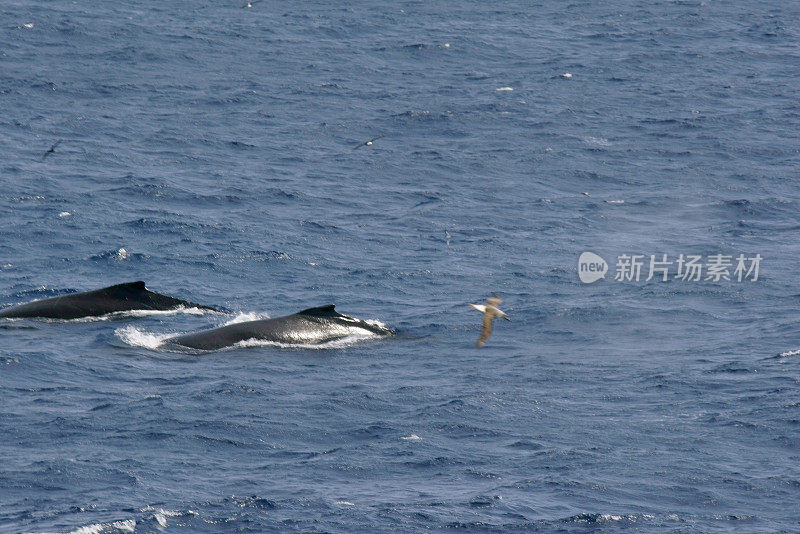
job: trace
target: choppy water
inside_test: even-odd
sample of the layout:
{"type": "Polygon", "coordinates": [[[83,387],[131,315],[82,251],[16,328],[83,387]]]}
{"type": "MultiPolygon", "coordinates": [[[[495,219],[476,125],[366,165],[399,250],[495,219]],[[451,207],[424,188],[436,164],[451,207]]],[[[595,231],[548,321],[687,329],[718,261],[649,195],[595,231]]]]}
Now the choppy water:
{"type": "Polygon", "coordinates": [[[346,7],[319,3],[156,2],[88,3],[3,1],[0,13],[0,306],[140,279],[156,292],[226,308],[230,315],[151,314],[72,322],[5,321],[0,329],[0,532],[418,531],[423,530],[509,531],[786,532],[800,529],[800,358],[798,176],[800,157],[800,6],[791,2],[355,2],[346,7]],[[358,340],[320,349],[258,345],[193,357],[159,349],[163,337],[248,317],[275,316],[330,302],[349,315],[381,321],[398,332],[391,340],[358,340]],[[756,281],[614,281],[615,263],[621,254],[729,256],[763,257],[756,281]],[[465,304],[482,300],[498,292],[513,322],[500,322],[485,348],[474,349],[481,317],[465,304]],[[587,286],[578,280],[577,258],[589,249],[610,263],[606,279],[587,286]]]}

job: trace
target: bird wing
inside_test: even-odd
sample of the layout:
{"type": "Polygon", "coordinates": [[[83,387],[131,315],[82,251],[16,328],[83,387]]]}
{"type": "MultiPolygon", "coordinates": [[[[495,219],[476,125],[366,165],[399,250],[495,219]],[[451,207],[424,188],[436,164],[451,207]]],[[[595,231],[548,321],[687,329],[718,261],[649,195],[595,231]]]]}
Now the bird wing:
{"type": "Polygon", "coordinates": [[[497,307],[500,303],[504,302],[500,298],[495,296],[496,297],[488,298],[486,302],[488,306],[490,306],[497,307]]]}
{"type": "Polygon", "coordinates": [[[49,154],[54,152],[56,147],[60,144],[62,140],[58,139],[47,151],[45,151],[42,157],[43,161],[49,154]]]}
{"type": "Polygon", "coordinates": [[[482,326],[482,332],[480,337],[475,347],[481,347],[488,339],[491,334],[493,321],[495,317],[493,311],[487,310],[484,314],[482,326]]]}
{"type": "Polygon", "coordinates": [[[384,137],[386,136],[384,135],[380,135],[362,143],[352,148],[351,150],[355,150],[363,146],[368,146],[375,141],[384,137]]]}

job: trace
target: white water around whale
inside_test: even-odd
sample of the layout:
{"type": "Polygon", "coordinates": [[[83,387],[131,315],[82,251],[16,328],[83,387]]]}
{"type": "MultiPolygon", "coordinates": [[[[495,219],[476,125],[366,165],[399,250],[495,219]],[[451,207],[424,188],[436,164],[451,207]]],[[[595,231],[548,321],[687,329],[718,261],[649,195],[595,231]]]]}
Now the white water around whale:
{"type": "Polygon", "coordinates": [[[28,318],[30,317],[18,317],[0,318],[0,321],[19,322],[33,321],[47,323],[85,323],[124,319],[129,318],[135,318],[168,316],[180,314],[199,316],[212,314],[217,315],[224,313],[222,312],[194,307],[179,306],[175,308],[167,310],[127,310],[109,313],[96,316],[88,316],[71,319],[65,319],[42,317],[28,318]]]}

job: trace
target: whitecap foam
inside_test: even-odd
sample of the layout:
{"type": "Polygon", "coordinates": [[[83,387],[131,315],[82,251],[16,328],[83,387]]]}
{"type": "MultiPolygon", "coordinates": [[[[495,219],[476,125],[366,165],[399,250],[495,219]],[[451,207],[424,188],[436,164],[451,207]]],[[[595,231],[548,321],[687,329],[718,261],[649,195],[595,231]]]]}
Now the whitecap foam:
{"type": "Polygon", "coordinates": [[[106,528],[106,524],[99,523],[97,524],[93,524],[80,527],[70,532],[69,534],[99,534],[106,528]]]}
{"type": "Polygon", "coordinates": [[[408,436],[404,436],[400,438],[401,440],[412,441],[420,441],[423,439],[416,434],[412,434],[408,436]]]}
{"type": "Polygon", "coordinates": [[[496,91],[501,92],[509,92],[515,90],[511,87],[505,86],[507,87],[501,87],[496,89],[496,91]]]}
{"type": "Polygon", "coordinates": [[[148,506],[140,510],[144,513],[153,512],[153,518],[161,528],[167,527],[168,522],[168,518],[179,517],[190,515],[196,515],[196,511],[188,510],[185,512],[160,508],[156,508],[148,506]]]}
{"type": "Polygon", "coordinates": [[[69,532],[69,534],[101,534],[115,531],[124,532],[135,532],[136,522],[134,519],[128,519],[126,520],[121,520],[108,523],[97,523],[83,526],[69,532]]]}
{"type": "Polygon", "coordinates": [[[128,519],[130,520],[126,520],[113,522],[111,526],[123,532],[134,532],[136,525],[136,521],[132,519],[128,519]]]}
{"type": "Polygon", "coordinates": [[[780,357],[788,357],[793,356],[800,355],[800,349],[796,349],[798,350],[792,350],[784,352],[779,354],[780,357]]]}
{"type": "Polygon", "coordinates": [[[585,138],[584,137],[584,142],[590,145],[602,147],[609,147],[613,145],[607,138],[601,137],[596,137],[590,136],[585,138]]]}
{"type": "Polygon", "coordinates": [[[152,517],[158,524],[160,530],[168,526],[168,518],[197,515],[195,511],[189,510],[185,512],[160,508],[156,508],[149,506],[146,507],[139,510],[144,513],[152,513],[152,517]]]}
{"type": "Polygon", "coordinates": [[[351,502],[342,500],[340,501],[335,501],[334,503],[335,505],[346,506],[355,506],[355,504],[351,502]]]}

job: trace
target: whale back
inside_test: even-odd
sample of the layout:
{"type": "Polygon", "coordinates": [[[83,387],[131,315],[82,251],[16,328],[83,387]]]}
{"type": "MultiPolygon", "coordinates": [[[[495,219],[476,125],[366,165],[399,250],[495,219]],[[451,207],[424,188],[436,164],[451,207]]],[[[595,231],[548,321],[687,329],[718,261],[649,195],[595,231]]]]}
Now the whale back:
{"type": "Polygon", "coordinates": [[[35,318],[72,319],[93,316],[99,316],[115,312],[137,310],[168,310],[183,306],[214,310],[209,307],[152,292],[146,289],[144,280],[110,286],[99,289],[49,298],[22,304],[0,311],[0,317],[11,318],[35,318]]]}
{"type": "Polygon", "coordinates": [[[136,281],[134,282],[122,283],[91,291],[87,291],[85,294],[103,294],[112,297],[122,298],[123,299],[144,294],[149,292],[146,288],[144,281],[136,281]]]}
{"type": "Polygon", "coordinates": [[[301,315],[311,317],[329,318],[336,317],[334,318],[343,317],[343,315],[335,311],[335,305],[331,304],[322,306],[309,308],[296,313],[295,315],[301,315]]]}
{"type": "Polygon", "coordinates": [[[380,335],[392,335],[391,331],[384,327],[341,314],[335,311],[334,304],[306,309],[287,316],[236,323],[188,334],[178,336],[168,339],[165,343],[200,350],[214,350],[232,346],[238,342],[254,339],[287,344],[317,344],[342,338],[356,332],[365,330],[380,335]]]}

